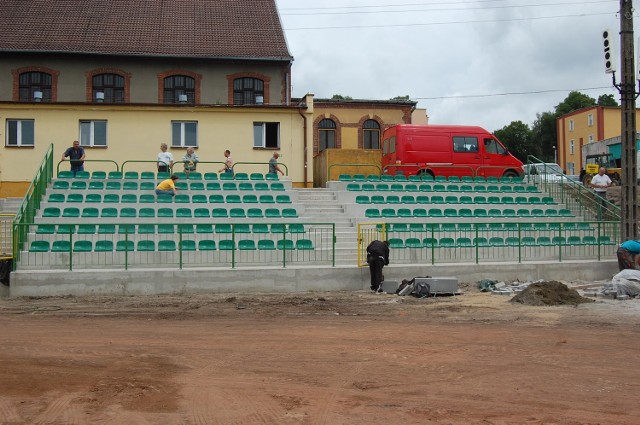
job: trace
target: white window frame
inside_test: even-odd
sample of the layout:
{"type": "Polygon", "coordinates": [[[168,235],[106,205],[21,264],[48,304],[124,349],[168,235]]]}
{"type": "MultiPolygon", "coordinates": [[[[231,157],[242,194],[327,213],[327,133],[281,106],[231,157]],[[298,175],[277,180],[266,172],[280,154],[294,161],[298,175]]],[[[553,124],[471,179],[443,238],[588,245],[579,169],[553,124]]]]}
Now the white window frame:
{"type": "Polygon", "coordinates": [[[575,124],[573,119],[570,119],[569,122],[569,131],[572,132],[575,130],[575,124]]]}
{"type": "Polygon", "coordinates": [[[79,120],[79,138],[80,146],[85,147],[107,147],[108,143],[108,131],[107,120],[79,120]],[[95,132],[99,130],[95,127],[97,123],[104,124],[104,144],[96,143],[97,138],[95,132]],[[83,126],[85,126],[88,125],[89,133],[89,140],[86,140],[86,137],[83,137],[83,126]]]}
{"type": "Polygon", "coordinates": [[[594,142],[594,138],[593,134],[590,134],[588,137],[588,143],[592,143],[594,142]]]}
{"type": "Polygon", "coordinates": [[[35,147],[35,120],[31,119],[7,119],[5,126],[5,146],[14,147],[35,147]],[[31,123],[33,140],[27,141],[24,140],[23,129],[23,123],[31,123]],[[16,143],[10,143],[9,136],[10,138],[9,129],[10,123],[16,122],[16,143]]]}
{"type": "Polygon", "coordinates": [[[587,118],[587,122],[588,126],[592,126],[594,125],[593,114],[588,114],[587,118]]]}
{"type": "Polygon", "coordinates": [[[575,173],[575,164],[572,162],[568,162],[566,163],[567,169],[567,174],[570,175],[574,175],[575,173]]]}
{"type": "Polygon", "coordinates": [[[199,130],[198,121],[181,121],[175,120],[171,122],[171,147],[175,148],[179,148],[198,147],[198,132],[199,130]],[[188,144],[186,139],[187,135],[186,129],[187,125],[195,125],[195,139],[193,144],[188,144]],[[178,142],[174,139],[174,125],[179,125],[180,134],[178,142]]]}
{"type": "Polygon", "coordinates": [[[569,143],[569,151],[570,155],[574,155],[575,153],[575,142],[572,138],[569,143]]]}
{"type": "Polygon", "coordinates": [[[253,122],[253,136],[254,141],[253,146],[255,148],[276,149],[280,149],[280,122],[253,122]],[[271,145],[267,145],[267,126],[271,126],[273,125],[277,126],[277,133],[276,138],[277,138],[275,146],[271,145]]]}

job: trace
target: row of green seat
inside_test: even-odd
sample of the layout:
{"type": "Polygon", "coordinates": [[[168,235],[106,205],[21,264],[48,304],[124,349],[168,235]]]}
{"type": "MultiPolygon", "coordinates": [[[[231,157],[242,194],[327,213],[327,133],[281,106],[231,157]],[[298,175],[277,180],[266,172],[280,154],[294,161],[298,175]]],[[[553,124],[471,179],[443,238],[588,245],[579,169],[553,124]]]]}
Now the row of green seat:
{"type": "Polygon", "coordinates": [[[481,195],[473,196],[463,195],[459,197],[456,195],[450,195],[446,196],[436,195],[429,196],[425,195],[401,195],[387,195],[386,197],[382,195],[356,195],[356,204],[511,204],[526,205],[543,204],[550,205],[555,203],[553,197],[523,196],[518,196],[514,197],[509,195],[503,196],[485,196],[481,195]]]}
{"type": "Polygon", "coordinates": [[[583,222],[569,222],[565,223],[557,222],[537,222],[533,223],[513,222],[497,223],[493,222],[491,223],[387,223],[386,228],[389,233],[394,232],[398,233],[407,232],[473,232],[477,230],[482,231],[551,231],[578,232],[593,232],[594,230],[589,223],[583,222]]]}
{"type": "MultiPolygon", "coordinates": [[[[196,251],[196,240],[182,240],[179,244],[172,240],[161,240],[157,243],[152,240],[141,240],[136,243],[130,240],[120,240],[115,243],[110,240],[98,240],[94,245],[92,241],[86,240],[81,240],[73,242],[73,252],[105,252],[120,251],[134,251],[134,246],[138,252],[171,251],[177,251],[179,246],[182,251],[196,251]]],[[[301,239],[295,241],[289,239],[276,241],[268,239],[255,241],[249,239],[240,241],[226,240],[221,240],[216,244],[216,240],[201,240],[197,242],[197,249],[201,251],[226,250],[254,251],[259,250],[313,250],[314,246],[312,241],[308,239],[301,239]]],[[[52,243],[44,240],[31,241],[29,252],[69,252],[71,248],[71,242],[58,240],[52,243]]]]}
{"type": "Polygon", "coordinates": [[[474,185],[442,184],[424,184],[379,183],[375,184],[371,183],[348,183],[346,187],[347,191],[374,191],[378,192],[382,191],[403,192],[472,192],[517,193],[538,193],[539,189],[533,185],[492,185],[478,184],[474,185]]]}
{"type": "Polygon", "coordinates": [[[43,217],[50,218],[64,217],[75,218],[79,217],[88,218],[113,218],[117,217],[126,218],[152,218],[156,217],[161,218],[170,218],[174,217],[183,218],[206,218],[210,217],[224,218],[228,217],[235,218],[243,218],[247,217],[252,218],[297,218],[298,214],[295,208],[283,208],[281,212],[278,208],[267,208],[264,210],[260,208],[214,208],[210,210],[207,208],[197,208],[193,209],[186,207],[176,208],[175,213],[173,208],[161,208],[157,209],[144,207],[139,209],[132,207],[126,207],[118,209],[111,207],[104,207],[100,209],[95,207],[86,207],[82,209],[74,207],[67,207],[63,209],[56,207],[46,207],[43,212],[43,217]]]}
{"type": "Polygon", "coordinates": [[[545,210],[539,209],[533,209],[529,210],[524,208],[516,210],[508,208],[506,209],[496,209],[474,208],[476,209],[464,208],[459,209],[451,208],[442,209],[440,208],[432,208],[428,209],[420,208],[411,209],[407,208],[398,208],[400,209],[386,208],[381,209],[375,208],[367,208],[365,211],[365,217],[370,218],[392,218],[399,217],[403,218],[418,217],[493,217],[497,218],[508,217],[574,217],[569,209],[559,209],[550,208],[545,210]]]}
{"type": "Polygon", "coordinates": [[[289,195],[279,195],[275,196],[268,194],[259,195],[249,194],[244,195],[232,194],[224,196],[220,194],[204,195],[197,195],[179,194],[174,197],[168,196],[157,196],[154,194],[143,194],[139,196],[135,194],[105,194],[104,196],[98,193],[87,194],[86,196],[81,193],[71,193],[67,195],[60,193],[53,193],[47,197],[47,201],[51,203],[80,203],[84,202],[91,203],[177,203],[244,203],[253,204],[257,203],[266,204],[291,204],[292,202],[289,195]]]}
{"type": "Polygon", "coordinates": [[[525,236],[521,238],[515,237],[509,237],[505,238],[499,237],[475,237],[477,238],[461,237],[457,238],[445,237],[439,239],[433,238],[409,238],[405,239],[397,238],[392,238],[388,239],[390,248],[394,249],[413,248],[464,248],[485,247],[516,247],[520,245],[527,247],[534,246],[568,246],[591,245],[610,245],[614,244],[610,236],[601,236],[597,238],[594,236],[585,236],[581,238],[578,236],[569,236],[568,238],[560,236],[540,236],[536,238],[532,236],[525,236]]]}
{"type": "Polygon", "coordinates": [[[492,182],[517,183],[522,182],[523,178],[502,177],[500,178],[491,176],[489,177],[478,176],[474,177],[468,176],[449,176],[448,178],[445,176],[432,176],[428,174],[422,175],[421,176],[415,175],[406,176],[403,174],[399,174],[394,176],[385,174],[380,176],[372,174],[367,175],[361,174],[356,174],[352,175],[346,174],[341,174],[339,177],[339,181],[368,182],[376,182],[380,181],[389,182],[393,181],[428,182],[479,182],[477,183],[492,182]]]}
{"type": "MultiPolygon", "coordinates": [[[[91,180],[92,181],[76,180],[71,181],[65,180],[55,180],[52,186],[53,189],[66,190],[70,189],[77,190],[155,190],[157,184],[154,182],[143,182],[139,183],[135,181],[105,181],[107,182],[91,180]]],[[[286,190],[283,184],[279,182],[265,182],[259,183],[243,182],[239,183],[233,182],[192,182],[176,181],[175,183],[177,190],[193,190],[197,191],[210,190],[233,190],[250,191],[254,190],[259,191],[284,191],[286,190]]]]}
{"type": "MultiPolygon", "coordinates": [[[[117,232],[122,234],[126,233],[131,234],[137,233],[142,234],[156,233],[163,234],[173,234],[177,232],[184,234],[189,234],[200,233],[204,234],[217,233],[221,234],[234,233],[272,233],[276,234],[291,233],[301,234],[306,232],[304,224],[300,223],[292,223],[288,225],[279,223],[275,223],[270,225],[261,223],[252,225],[244,223],[225,224],[180,224],[176,225],[172,224],[137,224],[120,224],[117,228],[117,232]]],[[[116,234],[116,224],[81,224],[77,225],[73,224],[39,224],[36,229],[36,234],[116,234]]]]}
{"type": "MultiPolygon", "coordinates": [[[[145,180],[166,179],[170,177],[170,173],[164,172],[140,172],[135,171],[119,172],[113,171],[108,173],[104,171],[95,171],[91,173],[84,171],[76,172],[75,177],[71,171],[60,171],[57,178],[64,179],[85,179],[102,180],[106,179],[115,180],[121,179],[130,180],[135,180],[140,179],[145,180]]],[[[209,181],[220,180],[251,180],[255,181],[272,180],[278,180],[277,174],[247,173],[238,173],[234,174],[209,172],[203,174],[199,172],[191,172],[188,174],[182,172],[173,173],[183,180],[205,180],[209,181]]]]}

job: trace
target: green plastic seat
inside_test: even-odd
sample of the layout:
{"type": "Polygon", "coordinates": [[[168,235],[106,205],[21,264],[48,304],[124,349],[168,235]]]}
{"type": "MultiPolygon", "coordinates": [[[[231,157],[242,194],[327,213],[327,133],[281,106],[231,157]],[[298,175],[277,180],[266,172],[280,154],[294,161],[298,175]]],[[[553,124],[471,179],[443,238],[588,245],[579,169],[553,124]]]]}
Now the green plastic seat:
{"type": "Polygon", "coordinates": [[[254,190],[259,191],[266,191],[270,190],[269,184],[267,183],[256,182],[254,186],[254,190]]]}
{"type": "Polygon", "coordinates": [[[582,240],[580,237],[580,236],[573,235],[568,237],[566,243],[571,246],[582,245],[582,240]]]}
{"type": "Polygon", "coordinates": [[[282,239],[277,241],[276,245],[278,250],[285,250],[290,251],[295,249],[295,245],[293,241],[288,239],[284,240],[283,241],[282,239]]]}
{"type": "Polygon", "coordinates": [[[157,176],[157,180],[165,180],[171,177],[169,172],[158,172],[156,176],[157,176]]]}
{"type": "Polygon", "coordinates": [[[71,184],[70,188],[73,190],[86,190],[87,188],[87,182],[85,181],[73,181],[71,184]]]}
{"type": "Polygon", "coordinates": [[[154,172],[145,171],[140,173],[140,179],[145,180],[155,180],[156,177],[154,172]]]}
{"type": "Polygon", "coordinates": [[[312,240],[308,239],[300,239],[296,241],[296,245],[295,246],[297,250],[313,250],[314,246],[312,240]]]}
{"type": "Polygon", "coordinates": [[[391,204],[400,204],[400,197],[396,195],[388,195],[386,198],[386,203],[391,204]]]}
{"type": "Polygon", "coordinates": [[[534,237],[530,236],[523,236],[521,240],[522,247],[523,246],[534,246],[536,245],[536,241],[534,237]]]}
{"type": "Polygon", "coordinates": [[[197,234],[209,234],[213,233],[213,225],[211,224],[196,224],[195,229],[197,234]]]}
{"type": "Polygon", "coordinates": [[[248,250],[253,251],[257,249],[255,242],[255,241],[248,239],[243,239],[238,242],[238,249],[241,250],[248,250]]]}
{"type": "Polygon", "coordinates": [[[428,216],[427,211],[425,208],[415,208],[413,211],[413,216],[416,217],[426,217],[428,216]]]}
{"type": "Polygon", "coordinates": [[[62,213],[62,217],[73,218],[81,217],[80,216],[80,209],[75,207],[68,207],[63,209],[62,213]]]}
{"type": "Polygon", "coordinates": [[[121,182],[117,181],[107,181],[106,186],[106,190],[121,190],[122,184],[121,186],[121,182]]]}
{"type": "Polygon", "coordinates": [[[51,224],[41,224],[36,227],[36,234],[54,234],[55,232],[55,225],[51,224]]]}
{"type": "Polygon", "coordinates": [[[258,203],[258,199],[256,195],[252,194],[247,194],[242,196],[242,202],[246,204],[253,204],[258,203]]]}
{"type": "Polygon", "coordinates": [[[403,218],[409,218],[413,216],[413,213],[411,209],[407,208],[399,208],[397,211],[397,216],[403,218]]]}
{"type": "Polygon", "coordinates": [[[431,197],[431,203],[434,204],[445,204],[444,197],[439,195],[434,195],[432,196],[431,197]]]}
{"type": "Polygon", "coordinates": [[[602,245],[614,245],[615,243],[611,238],[611,237],[607,235],[603,235],[598,237],[598,243],[602,245]]]}
{"type": "Polygon", "coordinates": [[[188,178],[189,180],[194,181],[198,181],[203,180],[203,176],[202,173],[194,171],[193,171],[189,173],[188,178]]]}
{"type": "Polygon", "coordinates": [[[224,197],[222,194],[211,194],[213,195],[209,195],[209,203],[223,203],[225,202],[224,197]]]}
{"type": "Polygon", "coordinates": [[[567,244],[565,237],[561,236],[554,236],[551,241],[552,245],[554,245],[563,246],[567,244]]]}
{"type": "Polygon", "coordinates": [[[232,240],[220,240],[218,243],[218,249],[224,251],[235,250],[235,242],[232,240]]]}
{"type": "MultiPolygon", "coordinates": [[[[55,193],[48,196],[48,202],[65,202],[65,195],[63,194],[59,194],[55,193]]],[[[81,202],[83,201],[78,201],[81,202]]]]}
{"type": "Polygon", "coordinates": [[[389,189],[394,192],[400,192],[404,191],[404,185],[395,183],[394,184],[390,184],[390,185],[389,189]]]}
{"type": "MultiPolygon", "coordinates": [[[[192,234],[195,232],[194,227],[194,225],[190,224],[179,224],[177,230],[178,228],[178,233],[187,234],[192,234]]],[[[164,225],[162,225],[164,230],[165,226],[166,225],[164,225]]],[[[174,226],[172,225],[167,225],[166,226],[174,226]]],[[[170,227],[166,227],[168,230],[169,228],[170,227]]]]}
{"type": "Polygon", "coordinates": [[[229,212],[230,219],[231,218],[246,218],[246,213],[244,209],[245,208],[231,208],[229,212]]]}
{"type": "Polygon", "coordinates": [[[142,224],[138,225],[138,233],[141,234],[155,234],[156,232],[156,226],[153,224],[142,224]]]}
{"type": "Polygon", "coordinates": [[[370,199],[372,204],[385,204],[386,202],[385,197],[381,195],[372,195],[370,199]]]}
{"type": "Polygon", "coordinates": [[[35,240],[37,241],[32,241],[29,247],[29,252],[49,252],[50,248],[50,244],[49,241],[41,240],[35,240]]]}
{"type": "Polygon", "coordinates": [[[414,196],[412,195],[403,195],[402,197],[401,195],[400,202],[402,204],[415,204],[416,202],[416,200],[414,196]]]}
{"type": "Polygon", "coordinates": [[[210,216],[210,212],[208,208],[195,208],[193,212],[194,217],[197,218],[209,218],[210,216]]]}
{"type": "Polygon", "coordinates": [[[213,240],[200,240],[198,243],[198,250],[201,251],[212,251],[216,250],[216,242],[213,240]]]}
{"type": "Polygon", "coordinates": [[[258,208],[250,208],[248,209],[247,210],[247,217],[250,218],[261,218],[263,217],[263,213],[262,209],[258,208]]]}
{"type": "Polygon", "coordinates": [[[189,189],[193,191],[204,191],[205,189],[205,184],[202,182],[191,182],[189,186],[189,189]]]}
{"type": "Polygon", "coordinates": [[[60,234],[72,234],[76,232],[76,226],[71,224],[61,224],[57,226],[57,233],[60,234]]]}
{"type": "Polygon", "coordinates": [[[77,171],[75,177],[73,178],[80,179],[89,179],[90,177],[90,173],[87,171],[77,171]]]}
{"type": "Polygon", "coordinates": [[[207,183],[206,184],[206,190],[217,190],[217,191],[221,190],[221,188],[220,183],[216,182],[209,182],[207,183]]]}
{"type": "MultiPolygon", "coordinates": [[[[443,237],[438,241],[438,245],[443,248],[454,248],[456,247],[456,243],[453,237],[443,237]]],[[[425,241],[425,246],[427,246],[427,241],[425,241]]]]}
{"type": "Polygon", "coordinates": [[[537,245],[544,246],[551,246],[552,244],[551,239],[547,236],[539,236],[537,239],[537,245]]]}
{"type": "Polygon", "coordinates": [[[450,195],[445,197],[445,203],[448,204],[455,204],[459,203],[459,200],[457,196],[453,195],[450,195]]]}
{"type": "Polygon", "coordinates": [[[251,229],[249,224],[241,223],[233,225],[233,230],[235,233],[246,234],[251,233],[251,229]]]}
{"type": "Polygon", "coordinates": [[[108,179],[117,180],[119,180],[123,178],[123,176],[122,172],[114,171],[112,171],[108,173],[108,179]]]}
{"type": "Polygon", "coordinates": [[[430,208],[428,212],[429,217],[443,217],[443,214],[442,209],[438,208],[430,208]]]}
{"type": "Polygon", "coordinates": [[[475,209],[474,210],[474,217],[487,217],[488,215],[487,210],[483,208],[477,208],[475,209]]]}
{"type": "MultiPolygon", "coordinates": [[[[151,191],[155,190],[156,186],[155,183],[146,181],[148,182],[141,182],[139,187],[141,191],[142,190],[147,191],[151,191]]],[[[180,185],[176,184],[176,188],[181,188],[181,190],[185,190],[186,189],[184,186],[180,187],[180,185]]]]}
{"type": "Polygon", "coordinates": [[[359,204],[370,204],[371,202],[370,197],[366,195],[360,195],[356,196],[356,203],[359,204]]]}
{"type": "Polygon", "coordinates": [[[253,224],[252,229],[253,233],[269,233],[269,229],[267,224],[253,224]]]}
{"type": "Polygon", "coordinates": [[[193,240],[184,240],[180,241],[179,246],[181,251],[196,251],[196,242],[193,240]]]}
{"type": "Polygon", "coordinates": [[[466,248],[471,247],[473,246],[471,238],[467,237],[458,237],[456,240],[456,245],[460,247],[466,248]]]}
{"type": "Polygon", "coordinates": [[[447,191],[450,192],[460,192],[460,186],[456,184],[449,184],[447,187],[447,191]]]}
{"type": "Polygon", "coordinates": [[[420,176],[416,175],[410,175],[407,177],[407,181],[412,182],[421,182],[422,180],[420,176]]]}
{"type": "Polygon", "coordinates": [[[261,173],[251,173],[249,177],[251,181],[260,181],[264,180],[264,175],[261,173]]]}
{"type": "Polygon", "coordinates": [[[494,247],[501,247],[506,246],[504,239],[501,237],[491,237],[489,240],[489,245],[493,246],[494,247]]]}
{"type": "Polygon", "coordinates": [[[191,208],[185,208],[187,207],[183,208],[177,208],[176,211],[176,218],[191,218],[192,216],[192,212],[191,208]]]}
{"type": "Polygon", "coordinates": [[[229,194],[231,195],[227,195],[225,200],[227,204],[228,203],[241,203],[242,201],[240,195],[234,194],[229,194]]]}
{"type": "Polygon", "coordinates": [[[435,182],[445,182],[447,181],[447,177],[446,176],[442,176],[440,175],[435,177],[435,182]]]}
{"type": "Polygon", "coordinates": [[[419,195],[414,199],[416,199],[416,203],[421,204],[430,204],[429,197],[425,195],[419,195]]]}
{"type": "Polygon", "coordinates": [[[63,179],[72,179],[73,177],[73,173],[70,171],[60,171],[57,177],[63,179]]]}
{"type": "Polygon", "coordinates": [[[277,223],[271,225],[271,231],[272,233],[281,234],[285,233],[287,230],[287,228],[285,224],[277,223]]]}
{"type": "Polygon", "coordinates": [[[265,180],[279,180],[277,173],[268,173],[266,174],[265,175],[265,180]]]}
{"type": "Polygon", "coordinates": [[[163,194],[156,196],[156,202],[164,204],[173,203],[173,199],[174,197],[169,195],[163,194]]]}
{"type": "Polygon", "coordinates": [[[73,247],[73,251],[76,252],[92,252],[93,250],[93,245],[92,241],[86,240],[79,240],[74,242],[73,247]]]}
{"type": "MultiPolygon", "coordinates": [[[[498,190],[503,193],[510,193],[514,192],[513,187],[514,186],[508,185],[501,185],[498,190]]],[[[495,186],[490,186],[493,187],[495,186]]]]}
{"type": "MultiPolygon", "coordinates": [[[[375,185],[375,190],[378,191],[389,191],[389,184],[385,183],[380,183],[375,185]]],[[[363,183],[363,189],[365,185],[363,183]]]]}
{"type": "Polygon", "coordinates": [[[166,234],[168,233],[172,234],[176,232],[175,228],[173,224],[158,224],[158,233],[162,233],[166,234]]]}
{"type": "Polygon", "coordinates": [[[229,191],[234,191],[238,190],[237,185],[235,182],[224,182],[222,186],[222,190],[229,191]]]}
{"type": "Polygon", "coordinates": [[[158,251],[166,252],[167,251],[176,251],[176,242],[173,240],[160,240],[158,243],[158,251]]]}
{"type": "Polygon", "coordinates": [[[405,240],[405,244],[406,248],[423,248],[423,244],[422,242],[419,238],[411,237],[412,238],[408,238],[405,240]]]}
{"type": "Polygon", "coordinates": [[[139,186],[137,182],[129,181],[125,181],[122,185],[122,189],[125,190],[138,190],[139,186]]]}
{"type": "Polygon", "coordinates": [[[475,237],[472,242],[473,246],[483,247],[487,247],[490,246],[488,239],[485,237],[475,237]]]}
{"type": "Polygon", "coordinates": [[[208,196],[199,194],[197,195],[193,195],[191,198],[191,202],[194,203],[207,203],[207,197],[208,196]]]}
{"type": "Polygon", "coordinates": [[[363,183],[361,187],[361,190],[364,191],[375,191],[377,186],[372,183],[363,183]]]}
{"type": "Polygon", "coordinates": [[[190,199],[189,195],[183,194],[177,194],[179,195],[175,195],[174,200],[175,203],[190,203],[190,199]]]}
{"type": "Polygon", "coordinates": [[[174,216],[174,212],[172,208],[159,208],[157,211],[157,217],[160,218],[173,218],[174,216]]]}
{"type": "Polygon", "coordinates": [[[144,207],[145,208],[140,208],[139,213],[139,217],[142,218],[154,218],[155,216],[155,210],[154,208],[150,208],[144,207]]]}
{"type": "Polygon", "coordinates": [[[213,208],[212,211],[212,217],[215,218],[227,218],[228,216],[228,212],[226,208],[213,208]]]}
{"type": "Polygon", "coordinates": [[[207,181],[213,181],[218,180],[218,176],[217,173],[213,172],[206,172],[204,175],[204,180],[207,181]]]}
{"type": "MultiPolygon", "coordinates": [[[[130,207],[125,207],[120,210],[120,217],[123,218],[133,218],[137,217],[137,213],[136,208],[130,207]]],[[[105,217],[104,212],[104,208],[103,211],[103,217],[105,217]]]]}
{"type": "MultiPolygon", "coordinates": [[[[123,194],[121,198],[121,202],[124,203],[137,203],[138,201],[137,195],[133,194],[123,194]]],[[[152,196],[154,195],[149,195],[152,196]]]]}
{"type": "Polygon", "coordinates": [[[380,210],[377,208],[367,208],[365,211],[365,217],[370,218],[379,218],[381,217],[380,210]]]}
{"type": "Polygon", "coordinates": [[[283,183],[277,182],[271,183],[270,190],[275,191],[285,191],[285,188],[283,183]]]}
{"type": "Polygon", "coordinates": [[[444,232],[456,232],[457,226],[455,223],[442,223],[441,226],[440,230],[444,232]]]}
{"type": "Polygon", "coordinates": [[[118,226],[118,233],[121,234],[134,234],[136,228],[135,224],[122,224],[118,226]]]}
{"type": "MultiPolygon", "coordinates": [[[[175,182],[174,182],[176,189],[181,190],[179,191],[184,191],[188,190],[188,183],[185,181],[177,181],[175,182]]],[[[143,190],[144,189],[142,185],[149,184],[154,184],[150,182],[143,182],[141,185],[141,190],[143,190]]]]}
{"type": "Polygon", "coordinates": [[[446,208],[443,213],[444,215],[444,217],[458,217],[458,212],[456,209],[452,208],[446,208]]]}
{"type": "Polygon", "coordinates": [[[115,234],[116,232],[116,226],[113,224],[99,224],[98,227],[98,234],[115,234]]]}
{"type": "Polygon", "coordinates": [[[222,234],[226,234],[231,233],[233,232],[231,224],[216,224],[215,227],[215,233],[222,234]]]}
{"type": "Polygon", "coordinates": [[[69,252],[71,249],[71,245],[69,241],[57,240],[58,241],[54,241],[51,248],[51,252],[69,252]]]}
{"type": "Polygon", "coordinates": [[[558,215],[561,217],[573,217],[573,213],[568,209],[561,209],[558,211],[558,215]]]}
{"type": "Polygon", "coordinates": [[[425,237],[422,241],[424,247],[429,248],[437,248],[438,246],[438,240],[434,238],[429,237],[425,237]]]}
{"type": "Polygon", "coordinates": [[[100,181],[90,181],[88,186],[89,190],[104,190],[105,184],[104,186],[104,182],[100,181]]]}
{"type": "Polygon", "coordinates": [[[433,190],[431,184],[422,184],[418,186],[419,192],[430,192],[433,190]]]}
{"type": "Polygon", "coordinates": [[[139,240],[137,244],[137,251],[146,252],[156,251],[156,246],[155,241],[151,240],[139,240]]]}
{"type": "Polygon", "coordinates": [[[268,218],[280,218],[281,216],[280,210],[276,208],[269,208],[265,209],[265,217],[268,218]]]}
{"type": "Polygon", "coordinates": [[[469,217],[473,217],[473,211],[469,208],[462,208],[458,210],[458,216],[467,218],[469,217]]]}
{"type": "Polygon", "coordinates": [[[267,204],[271,204],[275,203],[275,200],[273,196],[268,194],[264,194],[259,196],[259,202],[262,203],[267,204]]]}
{"type": "Polygon", "coordinates": [[[63,181],[57,180],[53,182],[53,189],[57,189],[68,190],[70,186],[68,181],[63,181]]]}
{"type": "Polygon", "coordinates": [[[124,173],[124,179],[129,180],[138,180],[140,177],[138,172],[134,171],[128,171],[124,173]]]}
{"type": "Polygon", "coordinates": [[[527,209],[521,208],[517,210],[516,213],[518,217],[530,217],[531,215],[531,211],[527,209]]]}
{"type": "Polygon", "coordinates": [[[82,211],[82,215],[81,213],[82,218],[95,218],[99,217],[99,212],[98,208],[92,207],[84,207],[82,211]]]}
{"type": "Polygon", "coordinates": [[[545,217],[556,217],[559,215],[558,210],[557,210],[553,208],[550,208],[545,210],[545,217]]]}
{"type": "Polygon", "coordinates": [[[249,180],[249,176],[248,174],[243,172],[238,172],[240,173],[235,173],[235,180],[241,181],[239,180],[245,181],[249,180]]]}
{"type": "Polygon", "coordinates": [[[433,191],[436,192],[446,192],[447,190],[446,186],[443,184],[434,184],[433,187],[433,191]]]}
{"type": "Polygon", "coordinates": [[[275,242],[272,240],[258,240],[258,242],[257,246],[258,250],[274,250],[276,249],[275,242]]]}
{"type": "Polygon", "coordinates": [[[94,252],[111,252],[114,250],[114,246],[113,241],[109,240],[97,240],[94,247],[94,252]]]}
{"type": "Polygon", "coordinates": [[[595,236],[594,236],[588,235],[590,236],[584,236],[582,240],[583,244],[588,245],[595,245],[597,244],[597,240],[595,236]]]}

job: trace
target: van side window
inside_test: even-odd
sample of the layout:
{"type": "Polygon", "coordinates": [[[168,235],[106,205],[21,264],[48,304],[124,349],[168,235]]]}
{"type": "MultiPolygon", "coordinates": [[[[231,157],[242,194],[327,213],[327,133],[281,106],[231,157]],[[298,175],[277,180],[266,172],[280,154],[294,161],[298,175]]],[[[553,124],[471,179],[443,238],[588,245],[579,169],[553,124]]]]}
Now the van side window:
{"type": "Polygon", "coordinates": [[[476,137],[464,136],[453,136],[453,152],[478,152],[478,140],[476,137]]]}
{"type": "Polygon", "coordinates": [[[495,154],[499,154],[503,155],[507,153],[507,150],[495,140],[493,139],[484,139],[485,151],[486,153],[495,154]]]}

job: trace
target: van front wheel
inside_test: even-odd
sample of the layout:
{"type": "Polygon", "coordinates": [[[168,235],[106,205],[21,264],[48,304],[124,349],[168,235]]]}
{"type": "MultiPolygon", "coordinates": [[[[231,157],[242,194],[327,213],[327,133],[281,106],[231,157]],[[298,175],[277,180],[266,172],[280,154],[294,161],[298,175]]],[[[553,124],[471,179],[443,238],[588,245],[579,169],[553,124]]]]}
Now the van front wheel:
{"type": "Polygon", "coordinates": [[[513,178],[518,177],[518,174],[516,172],[512,171],[506,171],[503,175],[503,177],[509,178],[513,178]]]}

